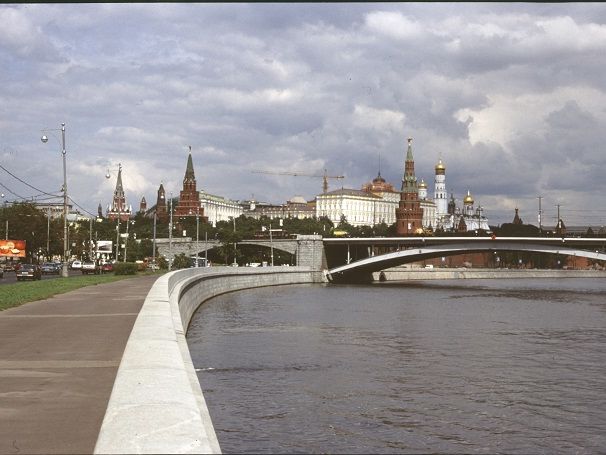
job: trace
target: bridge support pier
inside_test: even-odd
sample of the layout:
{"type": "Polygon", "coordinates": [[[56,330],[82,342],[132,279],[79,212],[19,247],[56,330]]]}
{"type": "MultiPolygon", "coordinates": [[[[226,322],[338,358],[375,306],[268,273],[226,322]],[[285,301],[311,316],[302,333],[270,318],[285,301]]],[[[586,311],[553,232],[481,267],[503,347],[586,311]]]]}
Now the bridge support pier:
{"type": "Polygon", "coordinates": [[[327,262],[324,247],[322,235],[297,235],[297,249],[296,253],[297,261],[297,266],[304,266],[311,267],[313,271],[314,282],[322,282],[326,280],[323,272],[327,267],[327,262]]]}

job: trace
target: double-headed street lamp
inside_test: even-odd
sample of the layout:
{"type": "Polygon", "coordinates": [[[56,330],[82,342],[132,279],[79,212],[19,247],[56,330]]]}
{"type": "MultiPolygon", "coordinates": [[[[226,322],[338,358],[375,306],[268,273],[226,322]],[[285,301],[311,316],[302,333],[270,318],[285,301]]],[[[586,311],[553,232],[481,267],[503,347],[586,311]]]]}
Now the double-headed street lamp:
{"type": "MultiPolygon", "coordinates": [[[[200,206],[196,207],[196,250],[195,267],[199,267],[199,207],[200,206]]],[[[191,210],[190,209],[189,213],[191,216],[193,214],[191,210]]]]}
{"type": "MultiPolygon", "coordinates": [[[[62,134],[62,150],[63,172],[63,218],[64,224],[63,231],[64,235],[63,246],[63,254],[62,277],[69,277],[68,268],[68,249],[67,226],[68,205],[67,203],[68,197],[67,188],[66,165],[65,129],[65,123],[62,123],[60,130],[62,134]]],[[[48,137],[44,134],[40,139],[44,143],[48,143],[48,137]]],[[[45,130],[48,131],[59,131],[59,129],[54,130],[45,130]]]]}

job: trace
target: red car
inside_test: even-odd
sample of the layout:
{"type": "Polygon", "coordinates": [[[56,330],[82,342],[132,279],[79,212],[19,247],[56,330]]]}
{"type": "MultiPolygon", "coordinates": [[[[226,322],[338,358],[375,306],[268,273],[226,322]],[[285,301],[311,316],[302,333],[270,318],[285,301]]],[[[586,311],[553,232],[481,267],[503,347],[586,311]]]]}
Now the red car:
{"type": "Polygon", "coordinates": [[[105,263],[101,265],[101,273],[108,273],[113,272],[113,264],[111,263],[105,263]]]}

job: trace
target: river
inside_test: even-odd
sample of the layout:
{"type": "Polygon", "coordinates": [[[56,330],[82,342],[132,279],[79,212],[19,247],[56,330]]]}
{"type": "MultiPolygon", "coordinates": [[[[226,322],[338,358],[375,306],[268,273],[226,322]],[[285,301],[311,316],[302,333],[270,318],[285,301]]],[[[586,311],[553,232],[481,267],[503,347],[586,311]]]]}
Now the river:
{"type": "Polygon", "coordinates": [[[204,304],[194,316],[187,337],[192,357],[223,453],[505,453],[510,454],[597,453],[606,450],[606,281],[598,278],[491,280],[452,280],[361,285],[306,285],[273,287],[226,294],[204,304]]]}

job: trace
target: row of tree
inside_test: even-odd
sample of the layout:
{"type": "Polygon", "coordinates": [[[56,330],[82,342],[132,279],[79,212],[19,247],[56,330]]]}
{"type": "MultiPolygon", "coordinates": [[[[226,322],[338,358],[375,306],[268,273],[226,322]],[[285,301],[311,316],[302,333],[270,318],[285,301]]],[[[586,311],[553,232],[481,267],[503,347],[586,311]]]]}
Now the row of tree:
{"type": "MultiPolygon", "coordinates": [[[[297,234],[317,234],[327,237],[342,235],[353,237],[390,237],[397,236],[395,225],[382,223],[372,226],[352,226],[344,216],[336,227],[327,217],[305,219],[287,218],[280,221],[267,218],[255,219],[242,215],[234,220],[217,222],[216,227],[192,217],[173,218],[173,237],[188,237],[201,240],[208,239],[219,240],[222,246],[209,252],[209,259],[216,263],[240,263],[269,261],[269,252],[242,245],[234,246],[242,240],[262,237],[269,238],[269,228],[275,238],[293,236],[297,234]]],[[[46,213],[30,203],[12,203],[0,207],[0,232],[4,231],[4,238],[26,240],[28,260],[48,259],[63,256],[63,218],[49,218],[46,213]]],[[[126,260],[131,262],[153,256],[153,242],[155,230],[155,238],[169,238],[168,222],[157,222],[139,212],[127,222],[119,222],[120,240],[121,244],[120,255],[126,250],[126,260]],[[128,230],[128,239],[123,237],[128,230]]],[[[68,245],[70,256],[85,259],[89,258],[98,240],[109,240],[116,242],[119,224],[106,218],[92,218],[87,220],[68,223],[68,245]]],[[[492,227],[492,232],[499,236],[543,236],[548,234],[532,225],[506,223],[498,227],[492,227]]],[[[434,235],[479,236],[490,235],[490,232],[480,230],[463,233],[435,232],[434,235]]],[[[286,253],[274,250],[274,263],[292,263],[295,259],[286,253]]],[[[606,237],[604,228],[595,233],[589,228],[586,236],[606,237]]]]}

